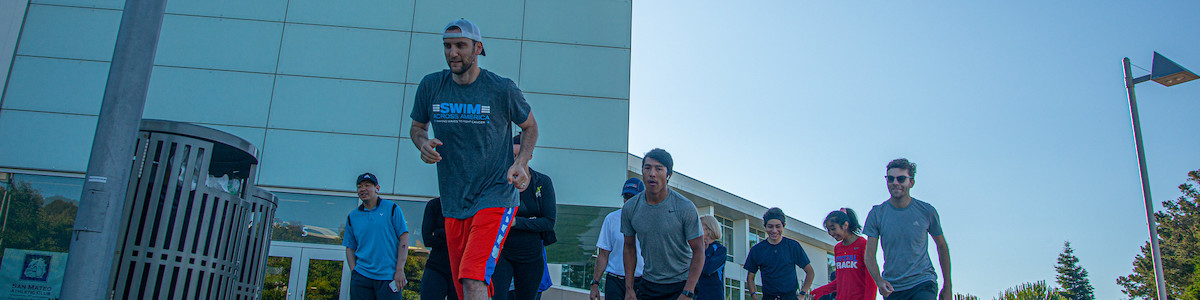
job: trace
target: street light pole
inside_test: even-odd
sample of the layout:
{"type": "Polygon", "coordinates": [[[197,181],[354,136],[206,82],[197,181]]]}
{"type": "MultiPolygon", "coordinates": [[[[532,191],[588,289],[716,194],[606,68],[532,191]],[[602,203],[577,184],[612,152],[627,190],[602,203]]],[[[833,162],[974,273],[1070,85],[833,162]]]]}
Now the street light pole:
{"type": "Polygon", "coordinates": [[[1139,115],[1134,92],[1134,84],[1150,80],[1151,74],[1133,79],[1130,67],[1130,61],[1127,57],[1123,59],[1125,78],[1134,133],[1135,145],[1141,177],[1141,186],[1143,193],[1148,223],[1158,298],[1160,300],[1168,300],[1158,239],[1157,228],[1147,170],[1140,126],[1139,115]]]}
{"type": "Polygon", "coordinates": [[[98,120],[79,208],[75,220],[61,292],[61,299],[111,299],[114,257],[119,256],[119,245],[122,235],[118,232],[124,208],[140,121],[142,116],[158,41],[165,10],[166,0],[127,0],[123,12],[98,120]]]}

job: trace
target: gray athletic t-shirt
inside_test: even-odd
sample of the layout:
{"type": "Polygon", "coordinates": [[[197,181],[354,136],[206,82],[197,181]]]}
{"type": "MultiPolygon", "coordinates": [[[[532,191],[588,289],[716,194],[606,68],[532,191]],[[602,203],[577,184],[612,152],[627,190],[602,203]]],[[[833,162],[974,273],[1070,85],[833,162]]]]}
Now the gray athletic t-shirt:
{"type": "Polygon", "coordinates": [[[513,124],[525,123],[530,113],[530,107],[513,81],[482,69],[479,75],[470,85],[460,85],[454,82],[450,70],[445,70],[425,76],[418,87],[410,116],[414,121],[429,124],[436,138],[445,144],[435,148],[443,159],[437,163],[440,196],[442,200],[442,211],[445,217],[464,219],[471,217],[481,209],[500,207],[510,208],[519,206],[519,198],[515,187],[507,182],[507,171],[514,162],[511,138],[513,124]]]}
{"type": "Polygon", "coordinates": [[[626,202],[622,208],[621,223],[621,232],[626,236],[636,236],[641,248],[641,252],[644,263],[643,279],[656,283],[665,284],[686,281],[692,256],[692,251],[687,241],[699,237],[703,234],[695,204],[678,193],[671,190],[665,200],[657,205],[650,205],[646,201],[644,192],[626,202]]]}
{"type": "Polygon", "coordinates": [[[863,233],[868,236],[880,239],[885,260],[882,275],[893,287],[897,291],[906,290],[926,281],[937,281],[937,276],[928,253],[929,235],[936,236],[943,235],[939,217],[935,208],[927,203],[913,198],[911,203],[903,209],[897,208],[888,202],[873,206],[866,219],[863,233]]]}

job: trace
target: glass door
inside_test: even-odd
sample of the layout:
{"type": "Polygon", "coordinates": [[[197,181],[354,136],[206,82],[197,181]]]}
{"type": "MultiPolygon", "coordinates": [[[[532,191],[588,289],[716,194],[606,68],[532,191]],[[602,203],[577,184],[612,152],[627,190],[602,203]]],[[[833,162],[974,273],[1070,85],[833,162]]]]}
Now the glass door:
{"type": "Polygon", "coordinates": [[[310,299],[316,300],[335,299],[349,299],[349,289],[350,271],[345,263],[345,248],[341,246],[280,242],[272,242],[269,252],[268,265],[264,287],[263,299],[291,300],[310,299]]]}
{"type": "Polygon", "coordinates": [[[339,249],[304,248],[301,252],[301,262],[298,277],[304,279],[296,285],[303,287],[296,299],[317,300],[349,299],[350,270],[345,262],[345,248],[338,246],[339,249]]]}
{"type": "Polygon", "coordinates": [[[276,242],[272,242],[268,250],[268,259],[264,282],[263,295],[263,300],[285,300],[296,299],[291,296],[291,292],[296,290],[294,285],[295,281],[293,274],[299,267],[300,247],[290,247],[278,245],[276,242]]]}

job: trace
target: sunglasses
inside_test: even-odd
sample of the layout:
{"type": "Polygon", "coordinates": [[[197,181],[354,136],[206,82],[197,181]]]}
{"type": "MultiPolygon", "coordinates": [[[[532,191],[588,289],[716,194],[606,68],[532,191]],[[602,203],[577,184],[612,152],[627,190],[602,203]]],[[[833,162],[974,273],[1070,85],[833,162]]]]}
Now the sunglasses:
{"type": "Polygon", "coordinates": [[[910,177],[908,176],[894,176],[886,175],[885,178],[887,183],[891,183],[891,182],[895,181],[900,184],[902,184],[906,182],[910,177]]]}

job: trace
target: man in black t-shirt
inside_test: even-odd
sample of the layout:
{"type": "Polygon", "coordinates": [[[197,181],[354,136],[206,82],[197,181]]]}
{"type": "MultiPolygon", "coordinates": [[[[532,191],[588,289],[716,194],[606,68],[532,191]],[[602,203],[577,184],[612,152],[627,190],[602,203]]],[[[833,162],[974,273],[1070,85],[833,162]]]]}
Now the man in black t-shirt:
{"type": "Polygon", "coordinates": [[[770,208],[763,217],[764,223],[768,238],[753,246],[748,254],[744,267],[748,272],[746,281],[752,295],[750,299],[805,299],[810,291],[815,274],[809,259],[802,246],[796,241],[782,236],[785,224],[786,217],[780,208],[770,208]],[[763,298],[758,297],[755,284],[755,274],[762,269],[763,298]],[[796,267],[802,268],[806,274],[802,287],[797,281],[796,267]]]}

